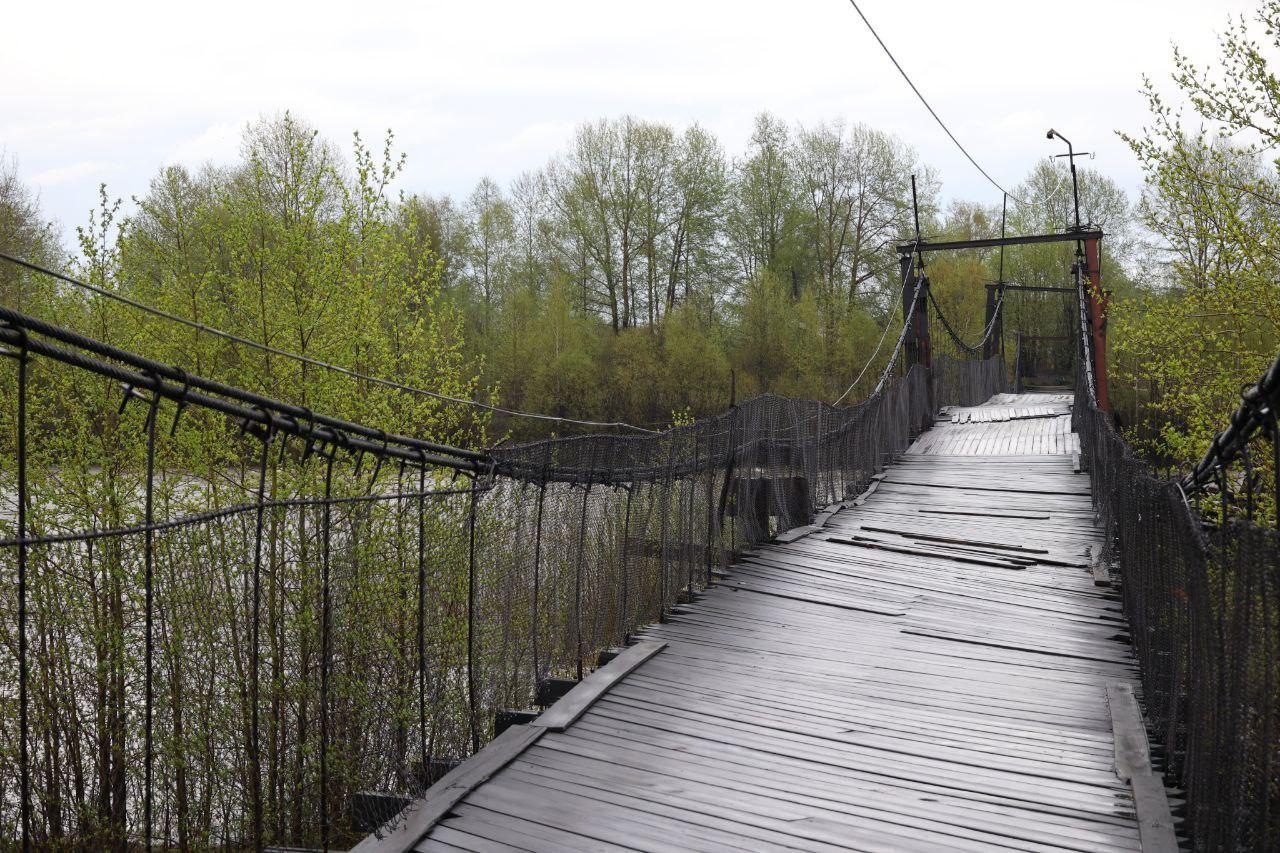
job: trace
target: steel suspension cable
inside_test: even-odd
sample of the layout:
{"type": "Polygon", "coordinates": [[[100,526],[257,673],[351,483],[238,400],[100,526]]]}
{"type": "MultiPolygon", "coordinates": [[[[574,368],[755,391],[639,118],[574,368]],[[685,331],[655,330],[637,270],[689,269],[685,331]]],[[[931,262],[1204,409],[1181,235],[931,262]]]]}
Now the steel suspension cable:
{"type": "Polygon", "coordinates": [[[252,615],[250,657],[250,705],[251,711],[249,745],[251,833],[255,848],[262,848],[264,831],[261,769],[260,718],[261,598],[266,493],[268,476],[268,464],[273,432],[269,427],[261,431],[261,451],[258,462],[255,517],[254,554],[252,577],[251,608],[252,615]]]}
{"type": "Polygon", "coordinates": [[[156,430],[160,396],[152,393],[145,422],[146,444],[144,515],[144,756],[143,811],[144,850],[152,850],[153,823],[154,707],[154,528],[154,499],[156,444],[156,430]]]}
{"type": "Polygon", "coordinates": [[[1041,199],[1034,202],[1023,202],[1014,196],[1014,200],[1021,204],[1040,203],[1046,203],[1056,197],[1057,195],[1065,185],[1066,180],[1070,173],[1064,170],[1059,177],[1057,185],[1046,195],[1041,199]]]}
{"type": "Polygon", "coordinates": [[[30,850],[32,841],[31,824],[32,813],[29,732],[29,672],[27,626],[28,617],[27,585],[28,581],[27,508],[28,501],[27,454],[28,387],[29,371],[28,341],[24,332],[18,342],[20,347],[15,356],[17,360],[17,419],[16,428],[17,484],[16,530],[18,539],[17,570],[17,608],[19,688],[19,794],[21,848],[25,853],[30,850]]]}
{"type": "Polygon", "coordinates": [[[324,500],[321,505],[320,625],[319,746],[319,768],[320,834],[322,850],[328,853],[330,844],[331,817],[329,807],[329,780],[328,761],[330,717],[329,699],[332,662],[332,591],[331,587],[333,471],[336,452],[335,448],[327,452],[325,464],[324,487],[324,500]]]}
{"type": "MultiPolygon", "coordinates": [[[[851,384],[846,389],[834,402],[832,406],[838,406],[858,385],[877,357],[883,345],[889,330],[892,326],[892,321],[887,321],[875,348],[872,354],[851,384]]],[[[903,272],[900,288],[905,286],[909,268],[903,272]]],[[[904,320],[904,335],[905,333],[905,323],[911,322],[909,317],[904,320]]],[[[918,237],[914,244],[918,247],[920,241],[918,237]]]]}
{"type": "Polygon", "coordinates": [[[1093,360],[1083,280],[1084,278],[1079,259],[1074,268],[1079,314],[1081,363],[1080,370],[1085,376],[1089,405],[1097,407],[1097,395],[1095,379],[1093,369],[1093,360]]]}
{"type": "Polygon", "coordinates": [[[970,354],[978,352],[988,340],[994,328],[1003,306],[1005,296],[1002,294],[995,304],[992,316],[984,330],[981,339],[974,345],[966,344],[960,337],[946,316],[930,289],[928,293],[928,297],[936,312],[938,317],[949,336],[958,348],[970,354]]]}
{"type": "Polygon", "coordinates": [[[872,25],[855,0],[849,0],[850,4],[903,78],[925,108],[954,144],[967,159],[994,187],[1020,203],[1027,203],[1017,196],[1009,192],[986,171],[970,153],[941,118],[910,77],[872,25]]]}
{"type": "Polygon", "coordinates": [[[321,414],[191,374],[0,306],[0,341],[116,381],[131,389],[145,389],[175,401],[181,406],[192,405],[225,414],[241,422],[258,424],[322,445],[338,443],[356,451],[468,472],[488,469],[492,463],[489,455],[390,433],[321,414]],[[75,349],[56,346],[29,333],[63,343],[75,349]]]}
{"type": "Polygon", "coordinates": [[[430,777],[431,766],[427,732],[426,691],[427,668],[426,657],[426,594],[427,584],[426,561],[426,467],[420,467],[418,471],[418,486],[419,492],[416,503],[417,521],[416,554],[417,558],[416,645],[418,688],[419,755],[422,776],[421,785],[424,790],[432,785],[430,777]]]}
{"type": "Polygon", "coordinates": [[[1058,186],[1042,199],[1027,200],[1009,192],[986,171],[965,147],[941,118],[910,77],[872,25],[855,0],[848,1],[904,80],[935,121],[957,148],[982,176],[997,189],[1020,205],[1029,206],[1046,203],[1055,196],[1064,184],[1064,178],[1060,178],[1058,186]]]}
{"type": "Polygon", "coordinates": [[[399,391],[459,405],[469,406],[505,416],[590,427],[628,429],[643,433],[654,433],[658,431],[620,421],[608,422],[577,419],[516,410],[412,386],[364,373],[305,355],[282,349],[159,309],[93,284],[0,251],[0,259],[66,283],[167,321],[179,324],[216,337],[270,354],[399,391]]]}
{"type": "Polygon", "coordinates": [[[897,343],[892,353],[891,357],[870,397],[875,397],[880,393],[887,383],[905,344],[906,336],[912,320],[924,286],[922,277],[917,284],[897,343]]]}
{"type": "MultiPolygon", "coordinates": [[[[260,506],[257,502],[236,504],[219,509],[196,512],[169,520],[90,530],[0,539],[0,548],[9,548],[80,542],[91,543],[95,541],[143,534],[149,529],[157,533],[252,513],[259,509],[315,508],[325,503],[341,506],[387,502],[396,500],[466,495],[468,490],[449,488],[416,492],[392,492],[328,498],[306,497],[266,500],[260,506]]],[[[426,468],[419,468],[424,480],[426,468]]]]}
{"type": "Polygon", "coordinates": [[[847,396],[860,382],[878,355],[887,337],[887,334],[892,325],[892,322],[886,322],[876,346],[870,357],[856,377],[850,385],[835,401],[833,405],[838,406],[847,396]]]}

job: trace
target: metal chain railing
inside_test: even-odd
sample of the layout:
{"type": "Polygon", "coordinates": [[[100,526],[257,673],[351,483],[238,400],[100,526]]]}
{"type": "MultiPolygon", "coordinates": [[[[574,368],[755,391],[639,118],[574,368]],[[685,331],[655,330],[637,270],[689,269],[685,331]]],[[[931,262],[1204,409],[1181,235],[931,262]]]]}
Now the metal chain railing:
{"type": "Polygon", "coordinates": [[[972,345],[965,343],[955,329],[937,301],[933,294],[932,289],[928,289],[928,298],[934,309],[935,313],[954,345],[963,353],[971,355],[981,352],[990,339],[1002,311],[1005,297],[1002,291],[994,306],[991,317],[983,331],[979,341],[972,345]]]}

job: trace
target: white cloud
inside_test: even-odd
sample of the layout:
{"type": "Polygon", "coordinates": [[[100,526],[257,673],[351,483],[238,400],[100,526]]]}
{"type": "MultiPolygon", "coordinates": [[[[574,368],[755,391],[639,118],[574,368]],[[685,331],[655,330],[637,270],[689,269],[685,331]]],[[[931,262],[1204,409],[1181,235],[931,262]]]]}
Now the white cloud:
{"type": "Polygon", "coordinates": [[[531,123],[520,128],[514,133],[500,140],[496,140],[492,146],[494,151],[510,154],[544,155],[547,151],[566,146],[579,122],[544,122],[531,123]]]}
{"type": "MultiPolygon", "coordinates": [[[[353,7],[333,0],[308,3],[229,0],[215,9],[145,0],[116,5],[79,0],[65,3],[14,3],[5,20],[14,33],[59,33],[58,61],[49,62],[44,38],[9,39],[0,58],[0,147],[17,156],[53,216],[73,224],[94,201],[97,183],[109,177],[116,195],[141,194],[160,165],[234,158],[244,121],[290,108],[344,148],[357,128],[372,142],[390,126],[409,155],[405,189],[464,195],[482,174],[505,181],[563,148],[573,127],[585,120],[628,113],[683,125],[697,121],[720,135],[728,152],[740,152],[755,112],[767,109],[786,119],[808,122],[840,116],[897,133],[941,172],[945,193],[990,201],[997,195],[937,128],[844,0],[651,0],[642,6],[598,0],[478,0],[462,4],[390,0],[353,7]]],[[[1050,149],[1042,130],[1052,124],[1099,157],[1093,164],[1136,191],[1141,175],[1114,130],[1141,128],[1146,108],[1137,91],[1143,71],[1167,81],[1171,40],[1208,61],[1229,13],[1254,9],[1258,0],[1076,0],[1069,8],[1024,0],[984,0],[978,2],[862,0],[862,7],[912,76],[968,148],[1003,182],[1012,186],[1050,149]]]]}
{"type": "Polygon", "coordinates": [[[208,161],[223,162],[233,159],[238,153],[241,134],[247,121],[223,122],[214,124],[197,134],[178,141],[164,157],[164,162],[175,164],[179,163],[191,166],[201,165],[208,161]]]}
{"type": "Polygon", "coordinates": [[[30,182],[39,187],[54,187],[74,182],[79,182],[107,175],[115,171],[116,165],[108,162],[98,161],[80,161],[43,170],[30,176],[30,182]]]}

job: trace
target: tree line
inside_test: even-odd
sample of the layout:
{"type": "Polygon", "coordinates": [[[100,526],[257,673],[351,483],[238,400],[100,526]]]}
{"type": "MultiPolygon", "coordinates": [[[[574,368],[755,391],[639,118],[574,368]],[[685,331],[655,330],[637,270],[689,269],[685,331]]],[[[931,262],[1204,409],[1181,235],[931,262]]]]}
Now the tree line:
{"type": "MultiPolygon", "coordinates": [[[[629,117],[585,123],[543,168],[521,174],[505,189],[485,177],[462,202],[446,196],[414,195],[404,199],[424,228],[422,239],[441,259],[441,289],[466,318],[466,347],[487,386],[509,407],[661,427],[676,413],[709,414],[727,405],[732,394],[774,393],[832,400],[870,360],[872,382],[889,350],[875,351],[884,328],[897,322],[901,284],[895,246],[914,237],[911,179],[915,176],[925,236],[997,236],[1002,224],[1001,205],[954,202],[942,210],[937,176],[908,145],[888,133],[841,121],[794,126],[762,113],[739,157],[728,157],[722,143],[698,124],[682,130],[629,117]]],[[[983,286],[999,274],[998,252],[976,251],[938,259],[931,269],[937,293],[957,324],[976,340],[984,324],[983,286]]],[[[1031,172],[1021,190],[1047,202],[1013,207],[1004,226],[1011,232],[1064,228],[1071,214],[1062,171],[1045,161],[1031,172]]],[[[1085,214],[1127,232],[1128,203],[1120,189],[1095,171],[1084,170],[1085,214]]],[[[1064,283],[1068,264],[1065,253],[1051,249],[1008,257],[1007,274],[1064,283]]],[[[514,422],[516,436],[530,434],[514,422]]]]}
{"type": "MultiPolygon", "coordinates": [[[[875,347],[901,310],[896,245],[914,238],[913,175],[925,238],[1062,230],[1072,219],[1063,169],[1041,161],[1024,180],[1006,218],[999,203],[940,202],[941,182],[910,146],[888,133],[840,120],[792,126],[769,114],[759,115],[739,157],[699,124],[682,129],[629,117],[584,123],[545,166],[520,174],[505,188],[486,176],[465,199],[395,190],[405,161],[389,133],[378,151],[356,136],[349,156],[289,112],[245,128],[240,163],[164,167],[125,217],[106,189],[87,224],[76,229],[79,253],[66,259],[11,166],[6,172],[11,218],[23,224],[7,242],[20,253],[66,265],[114,292],[264,343],[440,392],[553,415],[663,427],[676,416],[712,414],[737,396],[769,393],[832,400],[861,372],[873,382],[890,347],[875,347]]],[[[990,250],[929,258],[935,294],[955,325],[976,340],[984,326],[984,286],[1002,272],[1011,280],[1065,283],[1070,258],[1063,250],[1027,248],[1002,257],[990,250]]],[[[246,353],[201,356],[226,344],[143,316],[130,316],[128,328],[158,330],[137,338],[149,353],[292,395],[310,406],[321,390],[314,372],[246,353]]],[[[1082,186],[1085,217],[1117,233],[1107,252],[1122,261],[1130,254],[1128,201],[1113,182],[1086,168],[1082,186]]],[[[486,419],[412,395],[416,429],[478,441],[486,419]]],[[[10,268],[0,273],[6,297],[34,307],[38,287],[10,268]]],[[[494,438],[538,436],[545,424],[503,418],[493,425],[494,438]]],[[[58,295],[59,312],[85,313],[91,303],[58,295]]],[[[1023,324],[1033,328],[1044,311],[1029,301],[1023,324]]],[[[340,393],[333,404],[348,408],[358,401],[340,393]]],[[[86,331],[120,333],[99,321],[86,331]]],[[[404,408],[391,394],[380,405],[404,408]]]]}

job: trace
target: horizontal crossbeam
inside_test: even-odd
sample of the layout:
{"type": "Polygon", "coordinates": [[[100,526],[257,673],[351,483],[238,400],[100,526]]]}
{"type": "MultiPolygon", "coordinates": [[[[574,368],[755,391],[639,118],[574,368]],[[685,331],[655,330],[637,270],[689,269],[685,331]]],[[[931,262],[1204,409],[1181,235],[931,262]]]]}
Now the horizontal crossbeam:
{"type": "Polygon", "coordinates": [[[1039,286],[1025,285],[1009,283],[989,283],[985,285],[988,289],[1001,288],[1004,290],[1012,290],[1032,292],[1060,292],[1069,293],[1074,295],[1077,291],[1072,287],[1039,286]]]}
{"type": "Polygon", "coordinates": [[[926,241],[899,244],[897,250],[899,254],[911,254],[917,251],[926,252],[947,251],[1045,243],[1068,242],[1079,240],[1101,239],[1104,233],[1099,230],[1090,230],[1037,235],[1031,235],[938,242],[926,241]]]}

